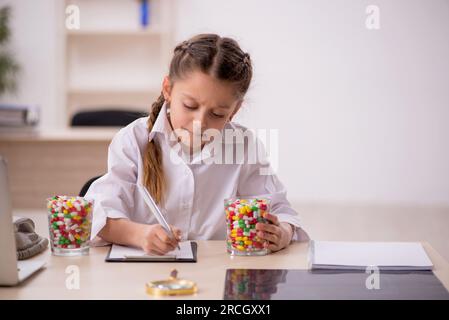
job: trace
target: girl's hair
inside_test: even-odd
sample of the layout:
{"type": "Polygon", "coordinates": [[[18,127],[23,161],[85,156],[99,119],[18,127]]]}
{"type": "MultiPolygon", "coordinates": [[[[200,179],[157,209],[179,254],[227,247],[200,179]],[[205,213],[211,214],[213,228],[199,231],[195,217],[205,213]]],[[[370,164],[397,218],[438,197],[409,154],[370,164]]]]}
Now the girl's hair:
{"type": "MultiPolygon", "coordinates": [[[[175,47],[169,70],[169,78],[172,84],[178,79],[182,79],[193,71],[199,71],[231,84],[235,86],[235,94],[239,99],[243,98],[249,87],[252,76],[252,69],[251,60],[249,54],[242,51],[237,42],[231,38],[221,37],[215,34],[199,34],[181,43],[175,47]]],[[[164,192],[166,188],[162,163],[162,154],[160,146],[153,138],[148,144],[144,156],[144,183],[156,202],[161,204],[164,200],[164,192]]],[[[163,94],[161,93],[158,99],[153,103],[147,124],[149,133],[152,129],[154,124],[165,101],[163,94]]]]}

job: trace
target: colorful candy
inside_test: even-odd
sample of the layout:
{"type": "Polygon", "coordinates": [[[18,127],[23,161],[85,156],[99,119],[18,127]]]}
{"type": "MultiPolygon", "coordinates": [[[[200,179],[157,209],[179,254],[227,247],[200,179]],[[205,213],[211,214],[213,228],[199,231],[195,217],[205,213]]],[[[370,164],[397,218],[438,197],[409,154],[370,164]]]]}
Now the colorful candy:
{"type": "Polygon", "coordinates": [[[82,197],[57,196],[47,199],[47,204],[50,235],[50,240],[53,250],[66,249],[76,249],[88,247],[89,243],[91,226],[91,221],[92,203],[82,197]]]}
{"type": "Polygon", "coordinates": [[[266,254],[267,250],[265,247],[266,240],[260,239],[257,234],[256,227],[257,222],[266,223],[265,215],[269,209],[269,200],[261,198],[252,198],[250,199],[231,199],[225,200],[225,210],[227,226],[227,245],[228,251],[234,254],[250,255],[253,254],[266,254]]]}

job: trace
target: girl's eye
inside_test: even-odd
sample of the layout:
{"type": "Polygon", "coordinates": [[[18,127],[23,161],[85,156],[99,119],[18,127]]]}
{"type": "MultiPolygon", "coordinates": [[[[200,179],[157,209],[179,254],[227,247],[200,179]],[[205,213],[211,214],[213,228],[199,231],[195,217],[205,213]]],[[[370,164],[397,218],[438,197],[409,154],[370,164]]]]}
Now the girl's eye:
{"type": "Polygon", "coordinates": [[[192,110],[196,108],[191,106],[190,106],[186,104],[184,104],[184,108],[185,107],[192,110]]]}
{"type": "Polygon", "coordinates": [[[215,114],[217,113],[212,113],[213,117],[220,118],[224,118],[225,116],[226,115],[215,114]]]}
{"type": "MultiPolygon", "coordinates": [[[[224,118],[225,116],[226,115],[217,114],[213,112],[211,112],[212,117],[219,118],[224,118]]],[[[190,110],[195,110],[196,108],[195,106],[191,106],[184,103],[183,102],[184,107],[190,110]]]]}

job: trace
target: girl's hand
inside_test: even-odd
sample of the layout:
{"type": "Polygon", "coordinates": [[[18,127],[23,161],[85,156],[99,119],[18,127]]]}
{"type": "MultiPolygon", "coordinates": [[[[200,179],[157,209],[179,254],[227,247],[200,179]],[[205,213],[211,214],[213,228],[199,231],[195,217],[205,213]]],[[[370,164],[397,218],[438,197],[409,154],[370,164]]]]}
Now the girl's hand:
{"type": "Polygon", "coordinates": [[[274,252],[282,249],[287,246],[290,242],[293,235],[293,231],[292,227],[289,223],[283,222],[279,223],[277,216],[269,213],[268,212],[264,218],[272,223],[260,223],[260,222],[256,224],[257,236],[262,239],[269,241],[267,247],[270,250],[274,252]]]}
{"type": "Polygon", "coordinates": [[[172,239],[171,235],[168,235],[164,228],[159,224],[152,225],[146,225],[143,229],[143,233],[141,237],[141,246],[144,251],[148,254],[164,255],[168,252],[174,250],[177,246],[181,238],[181,231],[177,228],[173,226],[170,226],[176,236],[176,239],[172,239]]]}

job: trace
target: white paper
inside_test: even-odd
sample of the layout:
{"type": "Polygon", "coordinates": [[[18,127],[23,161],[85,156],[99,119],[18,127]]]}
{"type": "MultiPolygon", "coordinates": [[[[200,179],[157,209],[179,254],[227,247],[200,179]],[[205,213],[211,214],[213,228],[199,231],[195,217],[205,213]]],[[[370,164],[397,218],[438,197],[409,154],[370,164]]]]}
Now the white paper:
{"type": "Polygon", "coordinates": [[[368,266],[375,266],[383,270],[431,270],[433,266],[431,261],[420,243],[404,242],[344,242],[322,241],[312,241],[309,256],[310,262],[313,269],[364,269],[368,266]]]}
{"type": "Polygon", "coordinates": [[[179,243],[180,249],[176,248],[175,250],[169,252],[165,255],[158,255],[146,254],[142,249],[113,244],[108,258],[115,259],[127,259],[146,258],[161,259],[163,260],[168,258],[185,259],[193,259],[193,254],[191,245],[191,241],[184,241],[179,243]]]}

